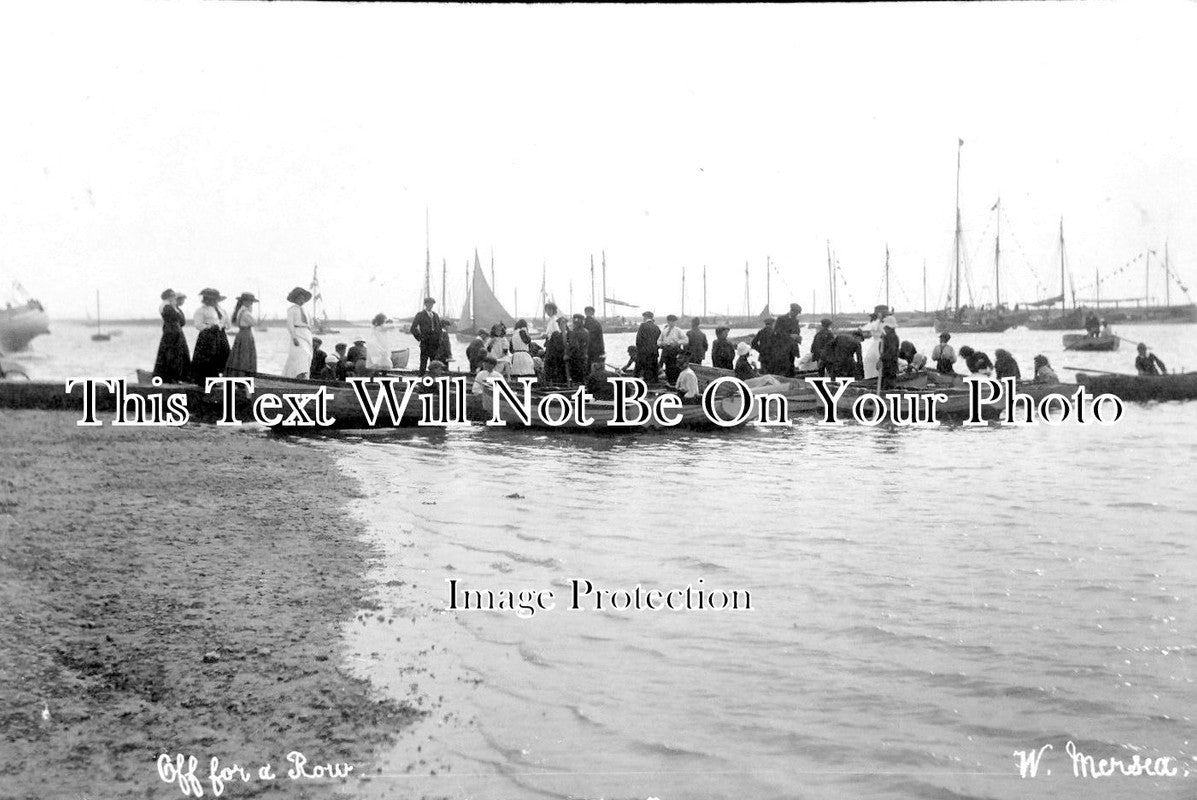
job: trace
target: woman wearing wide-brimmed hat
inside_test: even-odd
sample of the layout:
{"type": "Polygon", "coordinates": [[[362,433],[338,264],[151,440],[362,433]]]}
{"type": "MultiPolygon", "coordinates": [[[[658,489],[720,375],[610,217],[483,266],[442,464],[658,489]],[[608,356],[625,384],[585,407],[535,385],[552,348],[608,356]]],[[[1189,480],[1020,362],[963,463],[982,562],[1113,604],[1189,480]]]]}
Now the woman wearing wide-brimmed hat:
{"type": "Polygon", "coordinates": [[[163,322],[163,329],[157,352],[153,374],[165,383],[175,384],[188,381],[192,378],[190,353],[183,330],[187,318],[178,306],[179,295],[172,289],[168,288],[161,293],[159,312],[163,322]]]}
{"type": "Polygon", "coordinates": [[[192,358],[192,370],[193,380],[203,389],[208,378],[221,376],[228,361],[230,348],[226,331],[229,324],[228,317],[219,306],[219,302],[226,299],[217,289],[206,288],[200,291],[201,304],[193,315],[193,324],[199,330],[192,358]]]}
{"type": "Polygon", "coordinates": [[[286,299],[292,304],[286,311],[286,326],[291,344],[286,363],[283,369],[284,378],[308,378],[313,352],[312,334],[309,320],[302,306],[312,298],[312,293],[301,287],[295,287],[288,294],[286,299]]]}
{"type": "Polygon", "coordinates": [[[225,374],[229,376],[251,375],[257,372],[257,360],[256,345],[253,332],[256,320],[253,314],[253,304],[257,302],[256,296],[248,292],[244,292],[239,296],[231,318],[232,324],[238,328],[226,365],[225,374]]]}

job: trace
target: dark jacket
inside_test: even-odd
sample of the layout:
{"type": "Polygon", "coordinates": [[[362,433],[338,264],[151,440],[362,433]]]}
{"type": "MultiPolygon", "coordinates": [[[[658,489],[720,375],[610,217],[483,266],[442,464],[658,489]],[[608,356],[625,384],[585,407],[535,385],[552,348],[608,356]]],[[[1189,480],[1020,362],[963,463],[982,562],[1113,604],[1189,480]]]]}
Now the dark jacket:
{"type": "Polygon", "coordinates": [[[827,328],[821,328],[815,334],[813,338],[810,352],[814,359],[821,362],[826,360],[826,350],[834,340],[836,335],[833,331],[827,328]]]}
{"type": "Polygon", "coordinates": [[[735,345],[727,339],[716,339],[712,345],[711,350],[712,365],[719,368],[726,369],[733,369],[735,360],[735,345]]]}
{"type": "Polygon", "coordinates": [[[747,356],[740,356],[735,364],[735,377],[741,380],[747,380],[760,376],[757,370],[750,362],[747,356]]]}
{"type": "Polygon", "coordinates": [[[691,363],[700,364],[704,361],[708,348],[708,343],[707,338],[701,330],[692,329],[687,331],[687,340],[688,342],[686,350],[691,363]]]}
{"type": "Polygon", "coordinates": [[[642,322],[638,330],[635,344],[638,352],[642,354],[656,353],[658,349],[658,342],[661,332],[659,327],[651,320],[647,320],[642,322]]]}
{"type": "Polygon", "coordinates": [[[469,370],[474,373],[478,368],[486,354],[486,346],[481,339],[476,338],[467,346],[466,355],[469,365],[469,370]]]}
{"type": "Polygon", "coordinates": [[[570,359],[587,359],[590,351],[589,346],[589,333],[585,327],[577,328],[571,327],[567,333],[567,354],[570,359]]]}
{"type": "Polygon", "coordinates": [[[588,342],[588,347],[589,351],[588,360],[592,363],[603,359],[605,355],[605,345],[603,328],[600,322],[594,317],[586,317],[584,323],[585,328],[589,335],[588,342]]]}
{"type": "Polygon", "coordinates": [[[863,365],[861,340],[853,334],[841,333],[836,336],[826,349],[828,363],[838,365],[840,374],[847,374],[854,364],[863,365]]]}
{"type": "Polygon", "coordinates": [[[411,335],[426,348],[436,350],[440,348],[442,326],[440,318],[436,313],[422,310],[414,316],[410,331],[411,335]]]}
{"type": "Polygon", "coordinates": [[[1001,379],[1006,377],[1021,378],[1020,369],[1015,359],[1007,353],[1002,353],[997,355],[997,359],[994,366],[995,374],[996,378],[1001,379]]]}
{"type": "Polygon", "coordinates": [[[787,336],[792,335],[797,335],[801,340],[801,322],[795,317],[786,314],[776,319],[774,330],[776,334],[787,336]]]}

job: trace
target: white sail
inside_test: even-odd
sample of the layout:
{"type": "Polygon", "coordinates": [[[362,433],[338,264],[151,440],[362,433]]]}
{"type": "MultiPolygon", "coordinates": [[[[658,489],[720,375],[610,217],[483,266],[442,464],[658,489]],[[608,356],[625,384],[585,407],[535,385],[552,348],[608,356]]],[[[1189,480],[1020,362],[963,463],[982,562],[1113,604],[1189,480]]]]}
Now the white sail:
{"type": "Polygon", "coordinates": [[[463,332],[477,328],[490,329],[495,323],[502,323],[510,329],[514,326],[515,320],[506,310],[493,292],[482,271],[478,255],[476,250],[471,291],[472,304],[462,311],[473,311],[468,316],[468,328],[465,324],[467,315],[463,312],[463,319],[458,325],[458,330],[463,332]]]}

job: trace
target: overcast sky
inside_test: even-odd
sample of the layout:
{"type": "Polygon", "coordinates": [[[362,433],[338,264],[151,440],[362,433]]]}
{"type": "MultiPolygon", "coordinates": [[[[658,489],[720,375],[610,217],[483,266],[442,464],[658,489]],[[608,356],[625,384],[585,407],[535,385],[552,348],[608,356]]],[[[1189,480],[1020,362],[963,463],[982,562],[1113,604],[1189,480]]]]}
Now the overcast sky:
{"type": "MultiPolygon", "coordinates": [[[[747,260],[753,312],[765,303],[765,256],[775,262],[772,303],[827,306],[827,239],[845,272],[840,307],[863,308],[881,300],[886,243],[891,253],[893,305],[921,308],[924,259],[931,306],[945,298],[952,257],[957,139],[964,139],[961,202],[975,300],[992,300],[994,201],[1002,197],[1003,296],[1015,302],[1058,290],[1058,223],[1063,215],[1069,263],[1081,296],[1091,296],[1095,273],[1108,275],[1103,297],[1143,295],[1143,263],[1113,274],[1149,247],[1169,254],[1181,279],[1197,281],[1197,116],[1194,97],[1196,5],[1176,3],[725,6],[445,6],[174,2],[82,5],[9,3],[0,12],[0,297],[16,278],[60,317],[82,317],[101,290],[106,315],[153,315],[162,288],[260,292],[266,314],[281,315],[289,287],[307,284],[317,263],[332,315],[412,314],[424,275],[426,207],[438,298],[442,258],[448,261],[451,312],[461,307],[466,261],[477,247],[486,266],[493,248],[499,298],[531,317],[545,262],[550,292],[580,309],[590,298],[589,260],[607,252],[609,294],[661,313],[681,310],[681,269],[688,269],[686,312],[702,310],[702,266],[707,265],[709,310],[742,312],[747,260]]],[[[1156,268],[1151,294],[1163,295],[1162,272],[1156,268]]]]}

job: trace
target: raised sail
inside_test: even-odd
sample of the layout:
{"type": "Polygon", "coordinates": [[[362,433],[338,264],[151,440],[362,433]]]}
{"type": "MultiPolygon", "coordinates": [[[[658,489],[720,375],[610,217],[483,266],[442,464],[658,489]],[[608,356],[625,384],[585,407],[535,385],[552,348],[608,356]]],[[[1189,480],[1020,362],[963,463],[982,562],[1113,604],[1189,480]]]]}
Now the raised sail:
{"type": "Polygon", "coordinates": [[[480,328],[488,330],[496,323],[502,323],[510,329],[514,326],[515,320],[506,310],[493,292],[482,271],[478,255],[476,250],[471,290],[472,312],[470,319],[470,328],[464,328],[460,322],[457,330],[462,331],[472,328],[480,328]]]}

